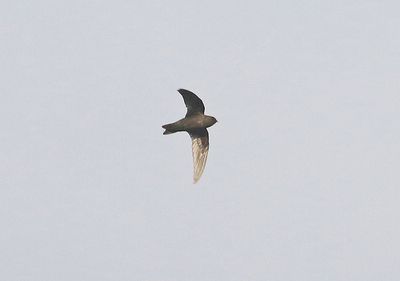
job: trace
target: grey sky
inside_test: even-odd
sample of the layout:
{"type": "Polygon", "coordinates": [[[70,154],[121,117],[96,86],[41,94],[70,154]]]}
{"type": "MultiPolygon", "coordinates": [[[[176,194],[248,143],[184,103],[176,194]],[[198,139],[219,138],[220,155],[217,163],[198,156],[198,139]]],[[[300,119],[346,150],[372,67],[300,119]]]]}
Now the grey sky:
{"type": "Polygon", "coordinates": [[[26,1],[1,1],[0,8],[0,160],[0,279],[10,281],[76,280],[205,281],[224,280],[237,281],[250,280],[299,281],[400,280],[400,262],[400,144],[400,22],[398,1],[26,1]],[[177,88],[191,89],[204,100],[207,112],[220,121],[210,129],[210,151],[206,169],[198,185],[192,185],[191,143],[187,134],[162,135],[161,125],[183,117],[186,110],[177,88]]]}

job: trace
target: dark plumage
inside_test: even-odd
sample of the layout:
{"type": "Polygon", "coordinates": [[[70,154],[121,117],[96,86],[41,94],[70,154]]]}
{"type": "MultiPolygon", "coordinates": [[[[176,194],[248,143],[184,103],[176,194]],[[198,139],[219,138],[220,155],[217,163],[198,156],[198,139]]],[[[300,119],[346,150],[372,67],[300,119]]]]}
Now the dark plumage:
{"type": "Polygon", "coordinates": [[[201,99],[193,93],[184,89],[179,89],[178,91],[183,97],[187,110],[186,117],[173,123],[167,124],[162,126],[165,130],[163,134],[165,135],[177,132],[184,131],[188,132],[192,141],[192,150],[194,170],[193,178],[195,183],[199,180],[204,170],[207,158],[209,147],[209,136],[207,128],[215,124],[217,121],[214,117],[210,116],[204,115],[205,108],[201,99]]]}

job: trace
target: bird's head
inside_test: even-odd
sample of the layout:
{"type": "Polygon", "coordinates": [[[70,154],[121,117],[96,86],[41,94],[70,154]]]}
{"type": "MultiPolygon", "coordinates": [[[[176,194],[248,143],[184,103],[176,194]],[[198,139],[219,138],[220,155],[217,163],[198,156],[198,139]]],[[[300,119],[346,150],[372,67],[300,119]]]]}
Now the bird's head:
{"type": "Polygon", "coordinates": [[[216,118],[211,116],[210,115],[210,119],[212,123],[212,125],[213,125],[218,122],[216,118]]]}

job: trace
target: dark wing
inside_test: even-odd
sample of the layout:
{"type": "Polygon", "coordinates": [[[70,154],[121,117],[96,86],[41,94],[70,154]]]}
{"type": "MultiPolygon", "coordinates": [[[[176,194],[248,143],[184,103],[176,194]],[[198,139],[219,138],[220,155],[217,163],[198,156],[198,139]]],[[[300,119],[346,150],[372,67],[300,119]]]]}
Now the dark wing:
{"type": "Polygon", "coordinates": [[[186,117],[200,113],[204,114],[205,108],[203,103],[201,99],[193,93],[187,90],[183,89],[179,89],[178,91],[182,96],[184,100],[185,104],[187,108],[187,112],[186,117]]]}
{"type": "Polygon", "coordinates": [[[200,178],[205,168],[207,158],[209,149],[209,135],[207,129],[200,129],[193,131],[189,132],[190,136],[192,140],[192,145],[193,167],[194,169],[193,178],[195,184],[200,178]]]}

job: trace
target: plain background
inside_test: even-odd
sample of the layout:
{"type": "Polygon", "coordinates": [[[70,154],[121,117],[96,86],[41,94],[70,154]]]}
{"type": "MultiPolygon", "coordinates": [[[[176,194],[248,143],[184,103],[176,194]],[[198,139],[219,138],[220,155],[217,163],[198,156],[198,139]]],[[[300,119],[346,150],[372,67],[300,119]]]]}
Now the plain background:
{"type": "Polygon", "coordinates": [[[86,280],[190,281],[249,280],[299,281],[400,280],[400,174],[400,21],[398,1],[288,1],[95,1],[3,1],[0,6],[0,279],[9,281],[86,280]],[[204,100],[207,112],[220,121],[210,129],[210,151],[206,170],[198,184],[192,185],[192,165],[190,139],[186,133],[162,136],[161,125],[183,117],[186,110],[177,88],[189,88],[204,100]]]}

